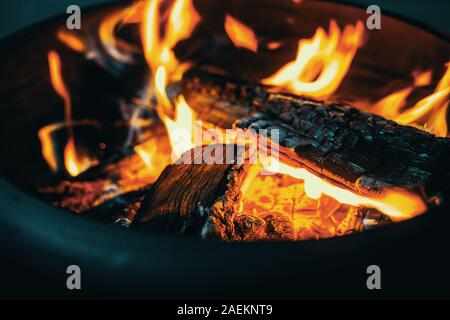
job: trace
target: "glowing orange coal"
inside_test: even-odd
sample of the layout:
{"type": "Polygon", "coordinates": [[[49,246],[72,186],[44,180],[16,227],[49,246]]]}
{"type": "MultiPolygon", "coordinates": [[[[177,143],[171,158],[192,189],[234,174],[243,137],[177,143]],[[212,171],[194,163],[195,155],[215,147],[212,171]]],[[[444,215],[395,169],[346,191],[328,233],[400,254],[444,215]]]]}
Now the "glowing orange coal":
{"type": "Polygon", "coordinates": [[[374,208],[385,214],[393,219],[398,221],[411,218],[424,212],[427,208],[423,200],[418,196],[404,190],[390,190],[378,198],[366,197],[355,193],[349,190],[337,186],[315,175],[304,168],[294,167],[273,158],[262,162],[262,167],[268,171],[284,174],[303,181],[305,193],[310,199],[319,199],[323,194],[338,201],[342,204],[350,205],[356,207],[365,207],[374,208]]]}
{"type": "Polygon", "coordinates": [[[441,137],[446,137],[448,130],[446,118],[450,94],[450,64],[447,69],[432,94],[417,102],[414,106],[404,109],[407,103],[406,100],[415,88],[421,86],[431,84],[431,71],[415,75],[415,84],[395,92],[377,102],[370,111],[376,114],[380,115],[404,125],[413,125],[430,132],[441,137]]]}
{"type": "MultiPolygon", "coordinates": [[[[96,160],[92,159],[86,154],[77,149],[74,136],[71,106],[71,100],[69,92],[64,82],[61,72],[61,61],[59,55],[54,51],[50,51],[48,54],[48,59],[51,83],[55,91],[62,99],[64,103],[65,113],[65,125],[68,134],[67,143],[64,150],[64,162],[66,171],[72,176],[76,176],[98,162],[96,160]]],[[[40,139],[42,147],[42,153],[50,168],[54,171],[58,171],[57,162],[57,157],[55,153],[53,142],[50,136],[51,130],[59,129],[60,126],[51,125],[43,128],[39,131],[38,135],[40,139]]]]}
{"type": "Polygon", "coordinates": [[[321,26],[317,29],[314,36],[309,39],[303,39],[298,42],[298,47],[296,59],[284,66],[273,75],[263,80],[264,84],[275,86],[291,92],[297,94],[315,98],[326,98],[333,94],[338,88],[348,71],[358,48],[362,45],[364,32],[364,25],[360,20],[354,25],[347,25],[342,32],[334,19],[330,23],[330,29],[328,33],[321,26]]]}
{"type": "Polygon", "coordinates": [[[225,22],[225,29],[227,34],[233,43],[236,47],[245,48],[256,53],[258,49],[258,41],[255,34],[252,29],[247,26],[241,22],[227,14],[225,22]]]}

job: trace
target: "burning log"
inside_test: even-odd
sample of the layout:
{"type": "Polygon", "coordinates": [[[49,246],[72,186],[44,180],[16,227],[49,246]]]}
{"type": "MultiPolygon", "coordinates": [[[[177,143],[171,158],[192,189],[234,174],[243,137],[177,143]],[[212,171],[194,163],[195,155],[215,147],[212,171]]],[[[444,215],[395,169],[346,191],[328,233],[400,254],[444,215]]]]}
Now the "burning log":
{"type": "Polygon", "coordinates": [[[109,163],[93,167],[79,176],[68,180],[62,180],[57,185],[38,188],[39,195],[56,206],[66,209],[78,214],[84,213],[96,216],[106,208],[113,208],[118,205],[119,207],[125,203],[125,206],[131,206],[134,201],[135,197],[128,197],[127,194],[133,195],[134,192],[139,192],[146,189],[156,178],[153,172],[149,170],[147,166],[137,154],[133,153],[114,160],[109,163]],[[104,206],[98,209],[97,206],[104,206]]]}
{"type": "Polygon", "coordinates": [[[225,152],[233,152],[235,164],[219,164],[196,161],[203,158],[211,152],[209,146],[197,147],[184,154],[189,156],[190,162],[168,165],[143,200],[131,226],[136,229],[214,239],[246,241],[269,240],[297,240],[325,238],[364,230],[370,227],[389,223],[390,219],[377,211],[341,205],[334,200],[325,196],[318,200],[309,199],[304,192],[303,183],[288,176],[278,175],[263,177],[259,175],[261,166],[237,160],[243,153],[239,154],[235,145],[225,145],[225,152]]]}
{"type": "Polygon", "coordinates": [[[265,129],[278,129],[280,133],[280,155],[297,163],[320,176],[360,194],[378,196],[388,189],[396,188],[405,189],[416,194],[435,194],[439,192],[448,176],[448,163],[450,148],[450,139],[440,138],[410,126],[403,126],[379,116],[364,112],[345,105],[321,102],[303,98],[291,94],[281,93],[270,87],[253,84],[226,76],[211,74],[204,72],[193,72],[186,75],[180,85],[180,90],[190,105],[197,113],[198,119],[227,128],[237,125],[242,128],[265,129]]]}
{"type": "Polygon", "coordinates": [[[150,187],[146,187],[136,191],[132,191],[121,195],[117,195],[111,199],[83,213],[83,216],[93,220],[109,223],[113,223],[122,227],[129,227],[131,224],[141,205],[143,200],[148,192],[150,187]]]}
{"type": "MultiPolygon", "coordinates": [[[[133,225],[138,229],[142,229],[209,238],[233,239],[234,235],[233,222],[234,215],[238,210],[238,203],[241,195],[240,189],[244,180],[250,172],[250,164],[207,164],[202,161],[197,161],[202,164],[194,164],[199,157],[203,159],[208,147],[196,147],[190,154],[192,160],[190,164],[174,164],[167,166],[153,186],[148,195],[143,202],[133,225]]],[[[238,157],[237,153],[233,151],[235,145],[225,145],[226,152],[232,152],[238,157]]]]}

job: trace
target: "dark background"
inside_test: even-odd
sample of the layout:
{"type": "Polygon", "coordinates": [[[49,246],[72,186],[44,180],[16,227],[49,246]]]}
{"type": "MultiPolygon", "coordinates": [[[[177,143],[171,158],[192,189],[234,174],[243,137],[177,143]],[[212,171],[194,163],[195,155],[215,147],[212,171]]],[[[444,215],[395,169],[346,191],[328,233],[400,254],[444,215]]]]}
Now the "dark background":
{"type": "MultiPolygon", "coordinates": [[[[83,8],[102,3],[111,2],[111,0],[8,0],[2,0],[0,3],[0,38],[29,25],[52,16],[64,14],[68,6],[72,4],[76,4],[83,8]]],[[[412,19],[420,22],[432,28],[440,30],[441,32],[450,33],[450,20],[448,15],[450,11],[450,1],[446,0],[347,0],[339,2],[353,3],[362,6],[366,6],[374,4],[380,6],[382,10],[412,19]]],[[[223,0],[210,0],[213,1],[225,1],[223,0]]]]}

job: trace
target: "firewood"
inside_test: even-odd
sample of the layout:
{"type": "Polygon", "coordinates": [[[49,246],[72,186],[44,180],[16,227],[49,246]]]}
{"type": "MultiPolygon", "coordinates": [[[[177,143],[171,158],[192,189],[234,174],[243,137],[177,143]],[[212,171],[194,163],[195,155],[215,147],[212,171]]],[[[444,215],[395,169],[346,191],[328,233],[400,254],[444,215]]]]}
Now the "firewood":
{"type": "Polygon", "coordinates": [[[141,205],[143,200],[148,192],[150,187],[145,187],[136,191],[132,191],[124,194],[118,195],[107,201],[83,213],[83,216],[89,219],[106,223],[111,223],[123,227],[130,227],[131,224],[141,205]]]}
{"type": "MultiPolygon", "coordinates": [[[[250,164],[207,164],[200,160],[201,164],[195,164],[197,157],[203,157],[206,151],[205,147],[197,147],[190,151],[191,164],[174,164],[167,166],[153,186],[144,200],[132,226],[137,229],[141,229],[207,238],[217,238],[226,240],[234,238],[233,218],[238,210],[239,200],[241,196],[240,189],[250,170],[250,164]]],[[[225,152],[234,152],[235,145],[224,145],[225,152]]]]}
{"type": "Polygon", "coordinates": [[[106,203],[105,207],[116,205],[122,202],[121,196],[127,194],[144,190],[156,180],[151,171],[149,171],[146,165],[138,155],[134,153],[129,153],[92,168],[76,177],[69,180],[63,180],[55,185],[45,186],[38,188],[38,196],[58,207],[67,209],[77,214],[82,214],[93,211],[95,212],[95,208],[106,203]]]}
{"type": "Polygon", "coordinates": [[[396,187],[409,190],[417,194],[433,195],[439,193],[449,176],[450,139],[440,138],[414,127],[403,126],[379,116],[364,112],[345,105],[316,101],[281,92],[277,92],[275,88],[250,83],[230,77],[197,71],[187,74],[179,85],[178,93],[183,94],[200,119],[227,128],[234,126],[257,129],[280,129],[280,152],[281,156],[292,160],[316,174],[331,181],[364,195],[378,195],[387,189],[396,187]]]}
{"type": "MultiPolygon", "coordinates": [[[[308,200],[304,192],[303,182],[287,176],[277,175],[268,177],[258,175],[261,169],[257,164],[237,163],[237,154],[233,164],[208,164],[202,161],[195,162],[207,153],[207,146],[201,146],[187,152],[182,158],[189,159],[189,163],[179,163],[168,165],[158,179],[139,203],[139,208],[131,226],[133,229],[224,240],[249,241],[266,240],[277,241],[327,238],[365,230],[368,220],[372,227],[387,222],[387,218],[375,210],[362,209],[341,205],[331,198],[324,196],[319,200],[308,200]],[[266,199],[265,203],[257,203],[262,198],[266,199]],[[244,184],[246,190],[242,192],[244,184]]],[[[236,151],[236,146],[226,144],[224,152],[236,151]]]]}

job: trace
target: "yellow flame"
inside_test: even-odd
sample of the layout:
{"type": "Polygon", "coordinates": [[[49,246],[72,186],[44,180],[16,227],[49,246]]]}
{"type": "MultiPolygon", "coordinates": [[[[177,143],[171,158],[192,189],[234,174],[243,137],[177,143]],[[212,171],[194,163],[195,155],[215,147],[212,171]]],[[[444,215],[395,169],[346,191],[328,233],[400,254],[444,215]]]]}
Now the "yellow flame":
{"type": "Polygon", "coordinates": [[[312,38],[300,40],[298,44],[297,56],[295,60],[285,65],[273,75],[263,80],[262,83],[270,85],[277,86],[294,93],[316,98],[326,98],[335,92],[343,80],[349,69],[358,48],[362,45],[364,32],[364,26],[362,22],[358,21],[355,26],[351,25],[346,26],[342,33],[336,22],[333,19],[330,23],[330,30],[328,34],[323,28],[319,27],[312,38]]]}
{"type": "Polygon", "coordinates": [[[413,90],[417,87],[427,85],[431,83],[431,71],[420,74],[416,74],[414,85],[395,92],[377,102],[371,110],[374,113],[395,121],[403,125],[414,125],[426,130],[440,137],[446,137],[448,130],[446,119],[450,92],[450,66],[448,66],[446,71],[436,87],[433,93],[419,101],[413,106],[402,112],[402,108],[406,106],[406,100],[413,90]]]}
{"type": "Polygon", "coordinates": [[[85,171],[98,162],[92,159],[87,155],[81,155],[78,151],[73,138],[67,142],[64,152],[64,156],[65,166],[67,171],[70,175],[74,177],[85,171]]]}
{"type": "MultiPolygon", "coordinates": [[[[61,61],[59,55],[54,51],[50,51],[48,54],[48,59],[51,83],[55,91],[64,101],[65,113],[65,121],[68,133],[68,140],[64,152],[64,159],[65,167],[68,173],[73,176],[76,176],[87,169],[97,162],[91,159],[86,155],[80,156],[77,152],[74,136],[73,129],[71,109],[71,100],[69,92],[64,82],[61,71],[61,61]]],[[[44,159],[46,159],[49,165],[52,170],[57,170],[56,159],[54,153],[53,149],[52,142],[47,131],[40,131],[39,136],[41,140],[44,159]]]]}
{"type": "Polygon", "coordinates": [[[177,158],[185,151],[193,147],[192,138],[193,125],[194,121],[192,111],[182,96],[178,97],[175,106],[175,119],[172,119],[167,115],[172,114],[172,104],[167,95],[166,88],[169,82],[180,78],[188,65],[182,64],[177,60],[173,51],[177,43],[190,36],[200,19],[193,5],[192,0],[176,0],[171,8],[165,34],[161,38],[161,25],[159,9],[161,0],[150,0],[145,4],[141,27],[141,35],[144,54],[146,60],[152,72],[152,81],[155,90],[157,101],[157,112],[167,129],[172,148],[173,155],[177,158]]]}
{"type": "Polygon", "coordinates": [[[313,199],[319,199],[323,194],[333,198],[343,204],[359,207],[369,207],[374,208],[396,220],[402,220],[410,218],[425,212],[427,207],[422,199],[418,196],[403,190],[388,190],[381,199],[369,198],[356,194],[349,190],[341,188],[328,182],[325,180],[316,176],[303,168],[297,168],[281,162],[273,158],[268,161],[263,161],[262,166],[269,171],[288,175],[297,179],[304,181],[305,192],[307,196],[313,199]]]}
{"type": "Polygon", "coordinates": [[[381,115],[389,119],[393,119],[397,118],[400,114],[400,110],[406,105],[406,99],[412,92],[416,87],[425,86],[431,83],[432,71],[427,71],[425,72],[416,72],[413,74],[414,78],[414,84],[410,86],[390,94],[378,102],[372,107],[371,112],[376,114],[381,115]]]}
{"type": "Polygon", "coordinates": [[[159,64],[154,62],[158,59],[158,51],[157,53],[159,42],[159,12],[158,1],[154,0],[152,1],[147,1],[146,5],[144,8],[144,13],[142,22],[141,27],[141,32],[142,44],[145,58],[148,64],[152,69],[159,64]]]}
{"type": "Polygon", "coordinates": [[[154,160],[154,156],[157,152],[157,144],[152,141],[149,142],[151,143],[147,143],[135,146],[134,149],[150,170],[154,170],[155,169],[154,160]]]}
{"type": "Polygon", "coordinates": [[[143,16],[141,28],[141,35],[145,58],[152,71],[155,71],[159,66],[163,65],[170,76],[179,67],[179,63],[176,58],[173,50],[177,43],[189,37],[200,19],[193,5],[192,0],[176,0],[171,9],[168,22],[167,29],[163,38],[160,37],[160,16],[159,12],[160,0],[151,0],[146,3],[143,12],[143,16]]]}
{"type": "Polygon", "coordinates": [[[191,107],[188,105],[183,96],[179,96],[176,102],[175,120],[170,119],[168,116],[164,116],[162,119],[167,129],[172,148],[173,159],[175,160],[179,158],[183,153],[193,148],[194,146],[193,140],[194,122],[194,116],[191,107]]]}
{"type": "Polygon", "coordinates": [[[256,53],[258,49],[258,41],[253,30],[241,22],[227,14],[225,21],[225,29],[227,34],[233,43],[236,47],[245,48],[256,53]]]}

